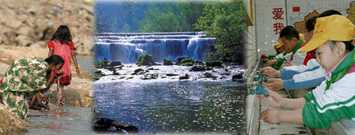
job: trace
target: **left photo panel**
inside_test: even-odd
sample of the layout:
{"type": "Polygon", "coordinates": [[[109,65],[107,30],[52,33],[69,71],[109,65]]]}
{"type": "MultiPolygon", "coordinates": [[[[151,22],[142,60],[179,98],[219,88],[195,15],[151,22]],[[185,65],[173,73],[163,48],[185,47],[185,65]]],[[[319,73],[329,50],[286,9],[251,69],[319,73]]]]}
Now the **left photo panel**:
{"type": "Polygon", "coordinates": [[[94,22],[95,21],[93,8],[95,4],[95,0],[38,0],[34,1],[24,0],[2,0],[0,6],[0,98],[0,134],[22,134],[41,135],[54,134],[58,135],[87,134],[92,134],[91,125],[92,87],[92,83],[91,74],[94,70],[93,48],[94,44],[93,34],[95,29],[94,22]]]}

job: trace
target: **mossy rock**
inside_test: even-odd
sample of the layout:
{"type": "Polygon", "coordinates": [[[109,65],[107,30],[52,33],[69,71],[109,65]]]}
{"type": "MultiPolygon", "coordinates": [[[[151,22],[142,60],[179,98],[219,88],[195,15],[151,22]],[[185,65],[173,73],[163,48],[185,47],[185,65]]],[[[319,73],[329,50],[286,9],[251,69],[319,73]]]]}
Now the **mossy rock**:
{"type": "Polygon", "coordinates": [[[180,63],[179,64],[179,65],[186,66],[193,66],[195,62],[193,59],[189,58],[184,58],[186,59],[182,59],[180,63]]]}
{"type": "Polygon", "coordinates": [[[163,65],[173,65],[173,62],[172,61],[168,59],[164,59],[163,61],[163,65]]]}
{"type": "Polygon", "coordinates": [[[140,56],[139,57],[136,64],[140,66],[150,66],[155,64],[151,55],[145,54],[144,54],[140,56]]]}

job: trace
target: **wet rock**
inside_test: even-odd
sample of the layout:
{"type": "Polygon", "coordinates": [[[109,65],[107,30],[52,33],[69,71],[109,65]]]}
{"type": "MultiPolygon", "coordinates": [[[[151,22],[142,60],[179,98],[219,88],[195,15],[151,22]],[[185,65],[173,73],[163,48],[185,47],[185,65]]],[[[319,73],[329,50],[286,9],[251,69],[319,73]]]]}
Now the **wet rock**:
{"type": "Polygon", "coordinates": [[[173,62],[171,60],[165,59],[163,61],[163,65],[173,65],[173,62]]]}
{"type": "Polygon", "coordinates": [[[204,74],[204,78],[211,78],[215,80],[216,78],[217,80],[217,76],[216,76],[209,72],[205,72],[204,74]]]}
{"type": "Polygon", "coordinates": [[[138,68],[137,70],[136,68],[132,74],[133,75],[141,75],[145,73],[145,70],[141,68],[138,68]]]}
{"type": "Polygon", "coordinates": [[[145,70],[160,70],[158,68],[150,67],[145,70]]]}
{"type": "Polygon", "coordinates": [[[236,81],[239,82],[243,81],[243,72],[239,72],[235,74],[232,76],[232,81],[236,81]]]}
{"type": "Polygon", "coordinates": [[[148,66],[155,65],[155,61],[154,63],[152,56],[147,54],[144,54],[140,56],[139,57],[137,61],[137,65],[142,66],[148,66]]]}
{"type": "Polygon", "coordinates": [[[116,70],[120,70],[125,66],[123,65],[117,65],[119,66],[114,66],[114,69],[116,70]]]}
{"type": "Polygon", "coordinates": [[[181,65],[182,60],[187,59],[189,57],[180,56],[182,57],[177,57],[175,61],[176,61],[176,65],[181,65]]]}
{"type": "Polygon", "coordinates": [[[166,76],[178,76],[178,74],[171,73],[167,73],[166,76]]]}
{"type": "Polygon", "coordinates": [[[186,74],[182,76],[179,76],[179,80],[185,80],[190,78],[191,77],[187,74],[186,74]]]}
{"type": "Polygon", "coordinates": [[[116,69],[113,70],[113,75],[120,75],[119,72],[118,73],[116,69]]]}
{"type": "Polygon", "coordinates": [[[145,80],[157,79],[159,75],[157,74],[144,74],[144,76],[140,79],[145,80]]]}
{"type": "Polygon", "coordinates": [[[186,58],[182,59],[178,64],[177,62],[177,65],[186,66],[193,66],[194,64],[194,60],[190,58],[186,58]]]}
{"type": "Polygon", "coordinates": [[[93,121],[93,127],[94,131],[99,132],[109,132],[126,133],[136,133],[138,132],[138,128],[134,126],[130,125],[125,125],[118,123],[118,122],[111,119],[103,118],[98,118],[93,121]]]}
{"type": "Polygon", "coordinates": [[[191,71],[205,71],[206,69],[206,67],[202,65],[194,65],[196,66],[192,66],[190,70],[191,71]]]}

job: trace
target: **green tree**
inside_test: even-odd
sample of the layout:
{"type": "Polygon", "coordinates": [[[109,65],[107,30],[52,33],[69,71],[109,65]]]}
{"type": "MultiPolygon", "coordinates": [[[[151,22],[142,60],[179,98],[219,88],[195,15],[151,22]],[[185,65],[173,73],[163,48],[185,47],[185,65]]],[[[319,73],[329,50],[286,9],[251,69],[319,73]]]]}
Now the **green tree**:
{"type": "Polygon", "coordinates": [[[168,3],[157,3],[150,6],[145,14],[145,16],[143,20],[140,24],[140,31],[145,32],[172,32],[193,31],[195,27],[192,25],[196,23],[198,18],[202,15],[203,5],[202,3],[184,0],[184,1],[172,3],[166,2],[168,3]]]}
{"type": "Polygon", "coordinates": [[[243,34],[246,29],[246,25],[245,20],[246,12],[243,6],[242,1],[238,0],[233,0],[228,2],[222,3],[208,3],[204,5],[202,17],[200,17],[195,25],[196,30],[205,31],[209,34],[208,35],[212,36],[216,38],[215,50],[209,53],[207,60],[212,61],[217,61],[230,62],[239,64],[243,64],[243,43],[244,41],[243,34]]]}

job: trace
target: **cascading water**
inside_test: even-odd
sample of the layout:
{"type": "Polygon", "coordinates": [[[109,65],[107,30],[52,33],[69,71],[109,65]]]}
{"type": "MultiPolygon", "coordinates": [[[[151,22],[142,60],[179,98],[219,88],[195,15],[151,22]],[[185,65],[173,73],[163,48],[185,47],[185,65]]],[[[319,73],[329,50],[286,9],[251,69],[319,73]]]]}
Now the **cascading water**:
{"type": "Polygon", "coordinates": [[[196,60],[202,61],[206,57],[208,53],[212,48],[216,39],[211,37],[206,37],[206,34],[202,32],[167,32],[165,33],[101,33],[97,34],[96,39],[96,46],[95,50],[96,54],[96,60],[100,61],[106,59],[110,61],[120,61],[124,63],[136,63],[137,58],[144,53],[151,55],[156,62],[161,62],[165,59],[175,60],[177,57],[184,56],[190,57],[196,60]]]}

